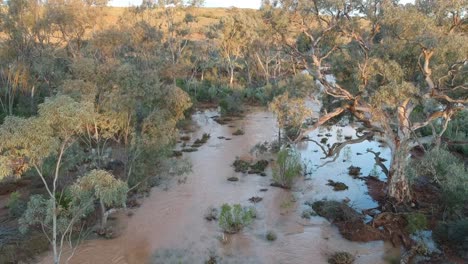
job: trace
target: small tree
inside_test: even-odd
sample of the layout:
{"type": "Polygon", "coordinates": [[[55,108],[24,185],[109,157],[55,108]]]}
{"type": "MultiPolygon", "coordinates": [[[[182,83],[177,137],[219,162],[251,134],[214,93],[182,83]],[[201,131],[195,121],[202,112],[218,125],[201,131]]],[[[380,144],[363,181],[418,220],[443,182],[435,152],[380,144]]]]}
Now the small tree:
{"type": "Polygon", "coordinates": [[[50,216],[52,220],[50,241],[53,249],[54,257],[54,263],[60,263],[61,248],[62,242],[58,243],[59,236],[57,223],[59,212],[59,207],[57,203],[58,183],[63,158],[68,148],[77,140],[79,135],[83,133],[85,125],[89,123],[94,110],[91,104],[78,102],[67,96],[61,95],[46,99],[44,103],[39,106],[39,117],[22,118],[11,116],[7,118],[0,128],[0,179],[13,175],[20,176],[29,169],[34,169],[46,188],[48,198],[52,205],[52,212],[50,216]],[[54,172],[50,175],[44,175],[43,162],[50,157],[55,157],[54,172]],[[48,176],[52,177],[49,181],[48,176]]]}
{"type": "Polygon", "coordinates": [[[113,175],[106,171],[102,170],[93,170],[86,175],[82,177],[71,187],[71,191],[74,197],[79,197],[79,201],[88,201],[86,200],[98,201],[100,205],[101,215],[101,223],[100,228],[101,232],[105,229],[108,217],[112,213],[116,211],[115,206],[119,206],[121,205],[125,207],[125,202],[127,198],[128,187],[126,183],[120,180],[116,179],[113,175]]]}
{"type": "MultiPolygon", "coordinates": [[[[31,226],[39,226],[49,242],[57,248],[57,256],[53,256],[60,260],[64,243],[68,243],[71,248],[76,248],[80,241],[80,235],[73,244],[72,235],[74,229],[80,221],[80,218],[86,215],[92,209],[93,201],[76,202],[76,200],[68,195],[63,195],[63,192],[55,200],[43,195],[32,195],[27,205],[27,208],[19,220],[19,229],[22,234],[26,233],[31,226]]],[[[73,255],[74,249],[68,259],[69,261],[73,255]]]]}
{"type": "Polygon", "coordinates": [[[281,142],[281,129],[285,129],[287,137],[292,136],[294,140],[299,134],[301,127],[307,118],[311,116],[313,111],[305,105],[305,100],[301,98],[290,98],[288,92],[283,94],[274,98],[274,100],[270,103],[269,107],[272,112],[276,114],[277,118],[278,128],[279,126],[278,135],[278,141],[281,142]]]}
{"type": "Polygon", "coordinates": [[[219,219],[219,225],[224,232],[232,234],[236,233],[242,230],[243,228],[251,223],[254,217],[253,209],[249,208],[244,208],[239,204],[234,204],[232,207],[228,204],[222,204],[221,211],[219,219]]]}
{"type": "Polygon", "coordinates": [[[296,177],[300,176],[302,169],[301,159],[300,155],[295,149],[283,147],[277,154],[277,161],[274,167],[273,172],[273,180],[278,184],[285,188],[290,188],[292,185],[296,177]]]}
{"type": "Polygon", "coordinates": [[[434,148],[426,153],[422,159],[411,161],[408,171],[411,178],[421,176],[429,177],[441,190],[442,198],[442,202],[451,210],[456,210],[462,208],[468,201],[468,172],[462,161],[445,149],[439,148],[434,148]]]}

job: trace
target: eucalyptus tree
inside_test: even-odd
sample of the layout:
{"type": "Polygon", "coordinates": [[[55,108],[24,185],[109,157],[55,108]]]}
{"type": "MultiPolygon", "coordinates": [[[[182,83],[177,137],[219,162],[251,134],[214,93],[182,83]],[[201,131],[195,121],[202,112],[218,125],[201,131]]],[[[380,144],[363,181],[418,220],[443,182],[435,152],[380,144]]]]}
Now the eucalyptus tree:
{"type": "Polygon", "coordinates": [[[31,108],[34,108],[34,100],[41,83],[47,83],[51,81],[51,63],[46,61],[51,59],[51,55],[56,46],[53,42],[52,35],[53,35],[47,15],[42,12],[43,4],[39,1],[12,0],[7,2],[0,10],[0,44],[1,48],[0,53],[0,101],[3,112],[7,115],[12,115],[14,111],[14,107],[23,96],[31,98],[31,108]]]}
{"type": "Polygon", "coordinates": [[[233,8],[229,12],[228,16],[222,17],[218,23],[211,26],[207,33],[208,38],[213,39],[219,48],[221,56],[229,75],[229,85],[232,87],[234,83],[235,75],[236,70],[241,67],[241,60],[244,56],[248,46],[255,37],[256,33],[255,26],[257,24],[254,17],[246,13],[233,8]]]}
{"type": "Polygon", "coordinates": [[[441,12],[443,19],[421,12],[413,5],[402,6],[392,1],[359,1],[355,0],[319,1],[285,0],[279,2],[279,6],[265,4],[265,17],[269,20],[270,24],[283,39],[284,44],[294,56],[303,61],[303,65],[312,75],[325,96],[332,98],[331,103],[313,126],[303,133],[315,129],[335,117],[349,113],[381,137],[391,150],[392,158],[388,176],[388,195],[400,202],[409,200],[411,196],[409,185],[406,175],[406,167],[410,148],[416,144],[441,140],[439,134],[425,140],[420,139],[418,129],[441,122],[443,131],[453,115],[458,111],[465,108],[467,103],[467,68],[468,40],[463,31],[463,23],[457,23],[458,19],[464,20],[466,5],[452,5],[449,12],[441,12]],[[300,33],[308,38],[308,43],[303,50],[286,35],[292,32],[300,33]],[[337,81],[327,78],[327,68],[331,70],[337,81]],[[447,14],[455,14],[461,18],[448,19],[447,14]]]}
{"type": "Polygon", "coordinates": [[[48,199],[42,201],[50,204],[50,214],[51,232],[49,239],[54,253],[54,263],[59,263],[63,241],[63,232],[60,240],[59,225],[59,213],[60,205],[57,200],[59,190],[58,183],[62,161],[67,149],[76,141],[86,125],[92,119],[93,106],[86,103],[80,103],[66,96],[60,95],[49,99],[39,106],[39,115],[28,118],[23,118],[11,116],[7,118],[0,128],[0,139],[1,169],[0,178],[15,176],[19,177],[28,169],[34,170],[44,185],[48,199]],[[52,175],[44,174],[43,164],[48,157],[55,157],[55,167],[52,175]]]}
{"type": "Polygon", "coordinates": [[[84,1],[82,0],[48,0],[45,5],[45,9],[52,31],[56,37],[56,41],[65,46],[69,57],[76,57],[81,56],[81,51],[85,43],[87,37],[92,31],[93,33],[98,26],[103,24],[100,19],[104,14],[104,8],[107,4],[107,0],[84,1]]]}
{"type": "Polygon", "coordinates": [[[193,33],[193,24],[197,22],[197,18],[193,12],[193,8],[201,6],[204,1],[194,0],[158,0],[155,5],[155,10],[158,21],[158,26],[164,32],[163,37],[163,42],[168,55],[168,62],[169,69],[166,69],[167,73],[167,77],[172,78],[174,85],[176,82],[176,77],[185,71],[182,61],[187,58],[186,54],[189,52],[188,47],[191,35],[193,33]]]}
{"type": "Polygon", "coordinates": [[[82,203],[86,204],[90,202],[98,201],[100,207],[101,215],[100,232],[105,232],[108,216],[114,212],[115,212],[117,207],[121,206],[125,207],[127,197],[128,187],[126,183],[120,180],[116,179],[113,175],[106,171],[102,170],[93,170],[76,181],[71,187],[71,192],[77,203],[82,203]]]}
{"type": "Polygon", "coordinates": [[[278,130],[278,140],[281,145],[281,129],[285,130],[287,138],[294,140],[298,137],[302,126],[306,119],[311,116],[311,109],[307,107],[304,98],[292,97],[290,98],[289,94],[290,93],[286,92],[274,98],[274,100],[270,103],[269,107],[272,112],[277,116],[278,130]]]}

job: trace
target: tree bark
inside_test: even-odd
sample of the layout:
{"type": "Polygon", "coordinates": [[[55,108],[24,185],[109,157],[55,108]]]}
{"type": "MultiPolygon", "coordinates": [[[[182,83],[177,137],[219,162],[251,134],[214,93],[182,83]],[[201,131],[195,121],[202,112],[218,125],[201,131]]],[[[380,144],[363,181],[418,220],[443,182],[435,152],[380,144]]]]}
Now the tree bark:
{"type": "Polygon", "coordinates": [[[394,199],[399,202],[409,201],[411,199],[411,195],[409,183],[406,173],[406,168],[408,161],[409,145],[406,143],[398,143],[392,153],[392,157],[388,179],[388,196],[394,199]]]}
{"type": "Polygon", "coordinates": [[[101,221],[100,232],[104,232],[107,222],[107,220],[108,214],[106,214],[106,210],[104,202],[100,199],[101,217],[101,221]]]}
{"type": "Polygon", "coordinates": [[[233,86],[234,76],[234,66],[232,65],[230,65],[230,81],[229,83],[231,88],[233,86]]]}

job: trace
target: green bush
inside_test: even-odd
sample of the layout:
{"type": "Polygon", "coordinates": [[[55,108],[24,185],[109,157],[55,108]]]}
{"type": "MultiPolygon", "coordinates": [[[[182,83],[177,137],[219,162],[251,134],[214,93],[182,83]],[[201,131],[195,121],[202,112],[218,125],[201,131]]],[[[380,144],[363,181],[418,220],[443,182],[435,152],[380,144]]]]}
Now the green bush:
{"type": "Polygon", "coordinates": [[[6,206],[9,210],[9,215],[12,217],[20,217],[26,209],[26,204],[22,199],[21,201],[21,196],[19,192],[18,191],[14,191],[16,192],[11,193],[8,201],[6,206]]]}
{"type": "Polygon", "coordinates": [[[276,233],[272,231],[268,231],[266,235],[266,239],[269,241],[274,241],[278,238],[277,237],[276,233]]]}
{"type": "Polygon", "coordinates": [[[248,225],[253,221],[254,215],[252,208],[244,208],[239,204],[235,204],[232,206],[228,204],[223,204],[221,208],[221,212],[219,218],[219,225],[224,232],[233,234],[241,231],[244,227],[248,225]]]}
{"type": "Polygon", "coordinates": [[[354,263],[355,259],[355,257],[351,254],[347,252],[334,252],[328,259],[328,263],[333,264],[350,264],[354,263]]]}
{"type": "Polygon", "coordinates": [[[411,180],[419,176],[425,176],[430,178],[434,183],[438,185],[441,190],[442,196],[442,202],[448,207],[452,209],[456,209],[468,202],[468,173],[462,161],[460,160],[448,151],[442,148],[434,148],[425,154],[421,159],[412,161],[410,166],[408,166],[408,174],[411,180]]]}
{"type": "MultiPolygon", "coordinates": [[[[458,113],[452,120],[448,125],[447,129],[443,136],[446,137],[452,141],[468,141],[468,110],[465,110],[458,113]]],[[[468,155],[468,145],[464,144],[454,145],[450,146],[450,149],[456,151],[465,155],[468,155]]]]}
{"type": "Polygon", "coordinates": [[[410,213],[404,216],[407,221],[407,225],[406,228],[409,233],[411,234],[416,232],[422,230],[426,229],[428,225],[426,216],[424,214],[418,213],[410,213]]]}
{"type": "Polygon", "coordinates": [[[243,104],[242,99],[240,94],[236,93],[235,94],[229,95],[228,95],[222,99],[219,103],[219,105],[221,109],[221,114],[224,115],[237,115],[243,112],[243,104]]]}
{"type": "Polygon", "coordinates": [[[290,188],[293,183],[295,178],[301,175],[302,170],[302,166],[300,154],[294,149],[290,148],[282,148],[277,155],[277,160],[276,164],[273,169],[273,180],[278,184],[286,188],[290,188]]]}
{"type": "Polygon", "coordinates": [[[459,252],[463,257],[468,258],[468,219],[465,218],[460,220],[448,222],[444,223],[444,222],[439,223],[433,232],[433,235],[436,240],[443,243],[447,243],[459,252]],[[462,255],[465,254],[465,256],[462,255]]]}

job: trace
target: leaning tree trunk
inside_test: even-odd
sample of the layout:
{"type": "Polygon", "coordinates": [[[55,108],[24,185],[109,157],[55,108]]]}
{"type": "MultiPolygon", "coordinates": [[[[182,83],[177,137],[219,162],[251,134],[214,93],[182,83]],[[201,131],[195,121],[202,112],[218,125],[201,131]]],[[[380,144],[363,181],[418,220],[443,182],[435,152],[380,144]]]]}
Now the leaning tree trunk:
{"type": "Polygon", "coordinates": [[[395,199],[398,202],[405,202],[411,199],[410,187],[408,179],[406,173],[406,167],[408,163],[409,146],[405,143],[398,146],[393,150],[391,163],[388,178],[388,196],[395,199]]]}

